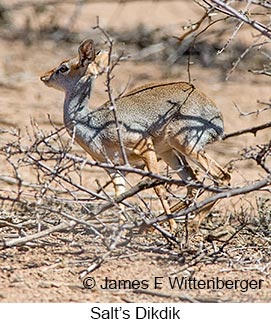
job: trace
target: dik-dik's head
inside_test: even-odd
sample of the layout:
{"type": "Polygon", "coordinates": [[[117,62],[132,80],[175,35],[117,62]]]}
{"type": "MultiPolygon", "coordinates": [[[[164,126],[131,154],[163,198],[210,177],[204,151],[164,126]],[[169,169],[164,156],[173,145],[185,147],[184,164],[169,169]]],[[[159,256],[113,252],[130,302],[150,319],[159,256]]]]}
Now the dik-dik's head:
{"type": "Polygon", "coordinates": [[[103,71],[103,69],[107,66],[108,56],[108,51],[101,51],[96,56],[93,40],[87,39],[81,43],[78,49],[78,57],[73,58],[62,62],[55,68],[47,72],[39,78],[44,82],[45,86],[46,85],[62,91],[67,91],[73,87],[84,75],[96,76],[103,71]]]}

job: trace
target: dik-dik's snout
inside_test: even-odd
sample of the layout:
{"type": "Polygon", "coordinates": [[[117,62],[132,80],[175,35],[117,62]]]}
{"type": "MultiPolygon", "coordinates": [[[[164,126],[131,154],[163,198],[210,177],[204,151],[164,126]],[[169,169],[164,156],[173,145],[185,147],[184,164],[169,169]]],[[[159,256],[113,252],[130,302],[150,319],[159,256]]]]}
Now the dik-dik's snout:
{"type": "Polygon", "coordinates": [[[55,88],[55,86],[54,86],[52,81],[51,80],[51,76],[49,75],[44,75],[40,77],[40,79],[47,87],[51,87],[55,88]]]}
{"type": "Polygon", "coordinates": [[[50,87],[54,87],[53,83],[55,83],[56,68],[55,68],[53,69],[52,69],[48,71],[44,72],[44,74],[40,76],[40,80],[46,85],[50,87]]]}
{"type": "Polygon", "coordinates": [[[46,86],[54,88],[61,91],[64,91],[65,89],[60,82],[56,82],[55,77],[55,72],[50,71],[50,72],[45,73],[44,75],[40,76],[40,79],[46,86]]]}
{"type": "Polygon", "coordinates": [[[49,82],[51,77],[51,74],[47,73],[45,74],[41,76],[40,75],[40,80],[46,84],[47,86],[49,82]]]}

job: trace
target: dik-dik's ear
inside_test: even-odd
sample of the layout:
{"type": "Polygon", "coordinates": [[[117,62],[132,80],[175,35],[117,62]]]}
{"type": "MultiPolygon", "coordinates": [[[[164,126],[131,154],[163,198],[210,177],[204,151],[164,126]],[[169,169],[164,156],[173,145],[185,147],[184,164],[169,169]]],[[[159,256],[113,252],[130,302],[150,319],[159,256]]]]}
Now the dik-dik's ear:
{"type": "Polygon", "coordinates": [[[102,50],[97,53],[97,54],[94,61],[89,65],[87,72],[89,74],[96,76],[104,72],[108,65],[108,58],[109,52],[106,50],[102,50]]]}
{"type": "Polygon", "coordinates": [[[89,39],[85,39],[80,45],[78,49],[79,57],[79,62],[80,66],[86,66],[93,62],[95,58],[95,51],[94,44],[93,40],[89,39]]]}

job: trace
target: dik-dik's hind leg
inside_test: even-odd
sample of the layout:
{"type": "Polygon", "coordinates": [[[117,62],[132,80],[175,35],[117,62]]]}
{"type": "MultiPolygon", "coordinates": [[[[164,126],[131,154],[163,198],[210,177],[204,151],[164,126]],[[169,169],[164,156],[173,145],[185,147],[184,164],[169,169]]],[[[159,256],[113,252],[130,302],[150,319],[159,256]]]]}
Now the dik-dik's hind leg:
{"type": "Polygon", "coordinates": [[[221,167],[214,159],[207,155],[205,151],[197,149],[198,147],[195,145],[190,145],[184,144],[184,141],[182,137],[174,137],[170,139],[170,143],[169,141],[170,146],[180,153],[182,155],[196,163],[198,166],[206,172],[206,175],[210,175],[217,183],[217,184],[221,184],[228,185],[230,182],[231,177],[228,172],[221,167]]]}
{"type": "MultiPolygon", "coordinates": [[[[197,162],[201,168],[215,180],[217,185],[221,184],[228,186],[230,183],[231,177],[229,173],[225,170],[213,159],[209,156],[203,151],[199,151],[201,152],[196,152],[190,153],[189,157],[190,157],[197,162]]],[[[189,226],[190,232],[197,232],[201,223],[211,210],[218,201],[206,205],[203,209],[201,209],[199,214],[190,222],[189,226]]]]}
{"type": "MultiPolygon", "coordinates": [[[[222,183],[225,185],[229,185],[230,181],[230,176],[227,171],[226,171],[214,160],[210,157],[203,151],[196,152],[193,147],[184,147],[182,142],[178,142],[178,138],[173,138],[170,143],[173,148],[177,151],[184,156],[186,156],[197,164],[202,169],[209,175],[214,179],[217,185],[222,183]]],[[[211,203],[206,206],[201,210],[200,210],[198,215],[189,223],[189,231],[197,231],[201,223],[206,216],[210,212],[211,208],[217,203],[211,203]]],[[[171,208],[172,212],[176,212],[185,207],[181,202],[175,205],[171,208]]],[[[191,188],[189,193],[188,191],[188,196],[189,194],[191,203],[195,197],[197,190],[191,188]]],[[[194,176],[193,180],[197,178],[194,176]]]]}
{"type": "MultiPolygon", "coordinates": [[[[170,166],[172,170],[176,172],[182,180],[183,179],[187,184],[191,181],[196,181],[197,179],[195,174],[185,158],[182,154],[179,154],[172,149],[171,150],[161,153],[160,154],[161,158],[170,166]]],[[[185,198],[184,201],[181,201],[170,207],[171,214],[179,211],[189,206],[189,201],[191,202],[194,198],[196,194],[197,190],[191,186],[187,185],[187,193],[185,198]]]]}
{"type": "MultiPolygon", "coordinates": [[[[152,140],[149,138],[143,140],[139,143],[134,151],[143,159],[148,170],[153,173],[158,174],[159,170],[158,169],[158,163],[156,154],[152,140]]],[[[154,187],[154,189],[161,203],[165,213],[167,214],[171,214],[170,208],[168,203],[165,199],[165,190],[163,186],[159,185],[159,186],[154,187]]],[[[176,230],[177,226],[175,220],[173,219],[169,219],[169,223],[170,229],[172,232],[176,230]]]]}
{"type": "Polygon", "coordinates": [[[212,175],[213,179],[217,181],[217,184],[229,185],[230,183],[231,177],[229,173],[225,170],[212,158],[205,152],[204,151],[194,152],[194,151],[188,155],[191,159],[196,161],[199,165],[206,173],[212,175]]]}

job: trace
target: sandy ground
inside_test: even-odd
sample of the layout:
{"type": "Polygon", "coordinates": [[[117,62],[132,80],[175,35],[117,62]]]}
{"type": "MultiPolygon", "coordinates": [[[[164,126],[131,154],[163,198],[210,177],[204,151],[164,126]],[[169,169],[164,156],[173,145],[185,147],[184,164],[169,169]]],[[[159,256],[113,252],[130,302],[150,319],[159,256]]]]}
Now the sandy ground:
{"type": "MultiPolygon", "coordinates": [[[[239,266],[230,258],[220,262],[203,260],[193,264],[190,255],[184,256],[181,249],[175,248],[171,250],[167,242],[157,233],[140,234],[136,232],[132,243],[127,247],[121,247],[92,274],[88,275],[96,279],[96,287],[91,290],[84,287],[79,275],[95,257],[105,253],[104,247],[96,241],[82,229],[78,229],[71,232],[55,233],[50,238],[51,244],[35,247],[23,246],[0,250],[0,302],[169,302],[192,301],[250,302],[267,302],[271,301],[270,264],[270,243],[265,253],[258,251],[258,257],[264,257],[260,266],[253,265],[249,266],[239,266]],[[248,280],[263,281],[261,288],[251,289],[243,291],[237,288],[207,291],[207,289],[187,289],[171,288],[168,277],[192,277],[204,280],[211,279],[248,280]],[[114,290],[101,288],[105,277],[115,280],[129,279],[139,281],[140,288],[114,290]],[[162,289],[154,289],[155,277],[162,277],[162,289]],[[143,289],[142,280],[146,281],[148,288],[143,289]]],[[[62,114],[63,94],[52,89],[46,88],[39,80],[39,75],[55,66],[62,60],[75,54],[77,45],[56,44],[49,40],[37,40],[28,47],[20,40],[6,40],[0,37],[0,129],[19,128],[25,134],[25,127],[29,127],[31,118],[37,122],[40,128],[47,130],[51,128],[47,117],[48,113],[56,125],[62,125],[62,114]]],[[[228,82],[224,82],[221,70],[193,65],[191,69],[193,83],[214,100],[221,109],[225,122],[225,132],[228,133],[263,123],[270,120],[270,110],[259,115],[241,116],[235,106],[244,112],[251,112],[261,108],[257,100],[268,102],[270,98],[270,82],[267,77],[256,75],[237,69],[228,82]]],[[[96,23],[96,16],[100,16],[100,22],[104,28],[114,28],[124,32],[142,24],[152,28],[167,26],[171,35],[181,33],[181,26],[199,18],[201,13],[199,8],[184,1],[173,1],[169,4],[161,3],[104,4],[86,5],[73,27],[74,31],[83,34],[82,39],[96,23]]],[[[115,92],[121,92],[128,82],[130,88],[153,81],[188,80],[186,66],[182,65],[176,66],[172,77],[161,62],[134,61],[122,62],[115,72],[114,86],[115,92]]],[[[270,130],[266,129],[255,136],[249,134],[213,144],[207,150],[222,166],[238,156],[239,151],[252,145],[266,143],[270,138],[270,130]]],[[[263,173],[250,161],[237,163],[233,173],[233,185],[259,178],[263,173]]],[[[248,196],[224,201],[219,205],[218,210],[225,214],[242,209],[255,202],[258,192],[248,196]]],[[[97,80],[91,101],[91,106],[97,106],[107,99],[103,78],[97,80]]],[[[60,20],[64,27],[68,23],[74,7],[70,5],[60,5],[56,20],[60,20]]],[[[244,243],[245,235],[233,242],[231,250],[240,248],[240,259],[244,260],[248,243],[244,243]]],[[[17,10],[14,22],[15,26],[23,26],[27,15],[34,15],[29,9],[17,10]]],[[[98,172],[99,180],[104,183],[107,179],[105,173],[98,172]]],[[[97,31],[90,30],[91,37],[99,39],[100,35],[97,31]]],[[[2,163],[0,169],[2,175],[7,175],[6,165],[2,163]]],[[[254,239],[251,246],[255,250],[261,241],[254,239]]],[[[75,145],[73,151],[84,155],[83,151],[75,145]]],[[[5,182],[0,182],[1,190],[5,189],[5,182]]],[[[248,33],[245,33],[244,41],[249,41],[248,33]]],[[[45,17],[50,15],[54,9],[50,8],[45,17]]],[[[33,24],[42,23],[37,19],[33,24]]],[[[231,254],[234,259],[239,256],[231,254]]]]}

